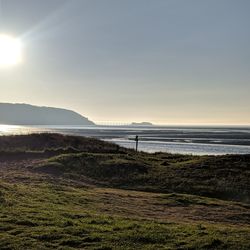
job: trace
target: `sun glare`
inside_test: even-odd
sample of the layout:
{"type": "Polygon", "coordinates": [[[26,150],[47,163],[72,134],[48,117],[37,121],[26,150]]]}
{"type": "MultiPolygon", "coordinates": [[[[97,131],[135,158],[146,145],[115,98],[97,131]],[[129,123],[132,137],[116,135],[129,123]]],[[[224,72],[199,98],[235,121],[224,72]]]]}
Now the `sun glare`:
{"type": "Polygon", "coordinates": [[[7,66],[14,65],[20,62],[21,60],[21,43],[19,39],[7,35],[1,34],[0,35],[0,66],[7,66]]]}

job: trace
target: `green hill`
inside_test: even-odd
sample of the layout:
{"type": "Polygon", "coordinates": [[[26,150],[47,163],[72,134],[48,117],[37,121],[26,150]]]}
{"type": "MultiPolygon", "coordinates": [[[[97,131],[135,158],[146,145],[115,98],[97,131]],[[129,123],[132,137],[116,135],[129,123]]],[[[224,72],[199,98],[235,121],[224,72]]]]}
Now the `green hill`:
{"type": "Polygon", "coordinates": [[[60,108],[48,107],[43,107],[26,104],[0,103],[0,124],[17,125],[94,125],[94,123],[87,118],[71,110],[64,109],[60,108]]]}

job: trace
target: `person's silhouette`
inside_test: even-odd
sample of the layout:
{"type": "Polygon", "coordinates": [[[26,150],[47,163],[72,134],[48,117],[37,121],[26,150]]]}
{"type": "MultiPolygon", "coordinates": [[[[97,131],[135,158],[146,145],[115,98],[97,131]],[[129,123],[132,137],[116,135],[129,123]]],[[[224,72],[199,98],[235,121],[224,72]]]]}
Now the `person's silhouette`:
{"type": "Polygon", "coordinates": [[[139,139],[137,134],[135,138],[136,146],[136,153],[138,150],[138,143],[139,139]]]}

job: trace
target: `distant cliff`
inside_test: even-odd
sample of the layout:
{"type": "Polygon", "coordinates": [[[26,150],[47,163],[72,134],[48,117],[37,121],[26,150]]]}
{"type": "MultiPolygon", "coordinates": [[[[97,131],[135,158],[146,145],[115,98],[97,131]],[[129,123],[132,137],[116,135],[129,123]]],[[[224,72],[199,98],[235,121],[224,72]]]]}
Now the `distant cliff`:
{"type": "Polygon", "coordinates": [[[0,124],[19,125],[94,125],[94,123],[81,115],[73,111],[65,109],[48,107],[42,107],[25,104],[20,104],[0,103],[0,124]]]}
{"type": "Polygon", "coordinates": [[[135,122],[133,122],[132,121],[131,126],[153,126],[153,124],[149,122],[137,122],[139,123],[135,122]]]}

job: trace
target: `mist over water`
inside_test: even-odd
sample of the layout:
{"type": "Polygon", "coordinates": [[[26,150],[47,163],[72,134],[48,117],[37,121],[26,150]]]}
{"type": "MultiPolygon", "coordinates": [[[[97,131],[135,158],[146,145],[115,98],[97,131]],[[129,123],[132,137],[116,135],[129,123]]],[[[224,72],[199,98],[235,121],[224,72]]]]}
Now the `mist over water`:
{"type": "Polygon", "coordinates": [[[203,155],[239,154],[250,154],[250,127],[160,127],[154,126],[150,127],[130,126],[18,126],[0,125],[0,135],[28,134],[33,133],[53,132],[65,134],[76,135],[91,137],[113,142],[119,145],[129,148],[134,148],[135,144],[134,139],[137,134],[139,137],[139,150],[149,152],[156,152],[160,151],[165,152],[186,154],[203,155]]]}

